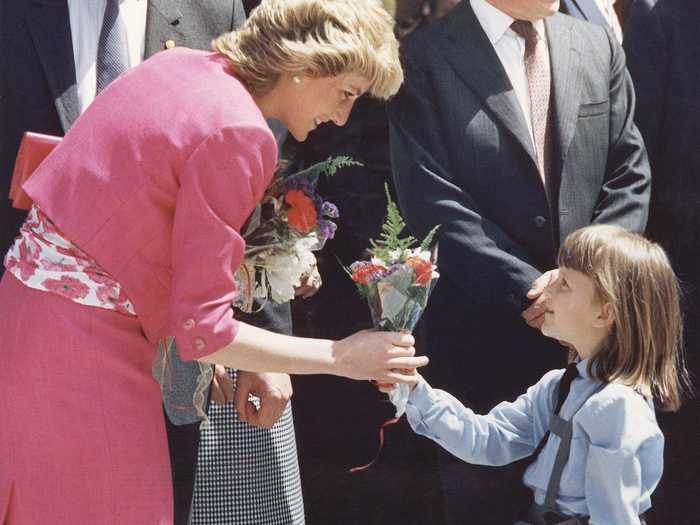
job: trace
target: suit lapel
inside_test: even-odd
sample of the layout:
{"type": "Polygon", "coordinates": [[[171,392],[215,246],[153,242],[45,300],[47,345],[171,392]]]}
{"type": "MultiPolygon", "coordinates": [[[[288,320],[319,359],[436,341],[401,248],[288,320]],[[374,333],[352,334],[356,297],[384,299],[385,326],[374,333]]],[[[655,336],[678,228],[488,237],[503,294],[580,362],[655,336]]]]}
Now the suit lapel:
{"type": "Polygon", "coordinates": [[[555,123],[554,136],[557,142],[557,150],[561,160],[563,161],[573,138],[577,122],[580,98],[579,79],[581,54],[573,35],[575,29],[571,19],[558,13],[545,19],[551,66],[554,118],[555,123]]]}
{"type": "Polygon", "coordinates": [[[477,94],[496,120],[498,120],[519,143],[536,164],[536,157],[528,128],[516,95],[498,56],[475,15],[468,0],[456,8],[457,12],[445,20],[447,25],[444,37],[439,42],[446,59],[462,80],[467,85],[477,94]]]}
{"type": "Polygon", "coordinates": [[[61,124],[65,133],[79,116],[80,112],[71,34],[69,10],[66,1],[56,0],[33,0],[27,21],[28,26],[38,54],[46,75],[49,87],[53,97],[61,124]]]}
{"type": "Polygon", "coordinates": [[[169,40],[173,40],[178,42],[182,41],[184,35],[179,29],[183,16],[175,0],[149,0],[147,10],[145,52],[145,58],[149,57],[161,50],[165,49],[164,43],[169,40]]]}

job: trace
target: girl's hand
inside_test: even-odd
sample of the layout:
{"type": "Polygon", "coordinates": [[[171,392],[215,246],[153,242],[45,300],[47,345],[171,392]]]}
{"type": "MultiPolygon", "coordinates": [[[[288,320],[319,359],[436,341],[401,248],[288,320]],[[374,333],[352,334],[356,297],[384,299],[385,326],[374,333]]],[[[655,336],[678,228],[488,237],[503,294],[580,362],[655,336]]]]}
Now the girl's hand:
{"type": "Polygon", "coordinates": [[[393,332],[383,332],[372,330],[363,330],[333,344],[333,352],[337,374],[353,379],[365,379],[374,380],[382,384],[404,383],[410,385],[417,384],[418,376],[414,374],[416,368],[429,364],[426,356],[415,357],[414,340],[412,335],[393,332]]]}

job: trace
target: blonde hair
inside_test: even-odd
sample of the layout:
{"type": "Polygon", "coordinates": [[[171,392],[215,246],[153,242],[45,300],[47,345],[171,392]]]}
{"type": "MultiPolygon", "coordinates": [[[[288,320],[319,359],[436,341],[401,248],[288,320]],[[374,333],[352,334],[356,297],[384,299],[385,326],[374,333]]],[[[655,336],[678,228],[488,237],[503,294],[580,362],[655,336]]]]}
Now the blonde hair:
{"type": "Polygon", "coordinates": [[[558,259],[559,265],[582,273],[593,280],[600,300],[611,304],[614,316],[613,328],[604,347],[590,359],[588,372],[604,382],[617,380],[640,389],[655,398],[661,409],[675,411],[680,407],[684,387],[690,386],[683,359],[682,322],[679,285],[666,254],[659,245],[616,226],[598,225],[580,229],[569,235],[560,249],[558,259]]]}
{"type": "Polygon", "coordinates": [[[398,53],[398,43],[393,32],[393,20],[377,0],[263,0],[240,29],[223,35],[213,41],[213,49],[228,57],[233,63],[236,74],[244,81],[253,94],[260,95],[270,90],[282,74],[301,74],[313,77],[327,77],[350,73],[359,74],[370,82],[369,93],[378,98],[386,99],[395,94],[404,80],[398,53]]]}

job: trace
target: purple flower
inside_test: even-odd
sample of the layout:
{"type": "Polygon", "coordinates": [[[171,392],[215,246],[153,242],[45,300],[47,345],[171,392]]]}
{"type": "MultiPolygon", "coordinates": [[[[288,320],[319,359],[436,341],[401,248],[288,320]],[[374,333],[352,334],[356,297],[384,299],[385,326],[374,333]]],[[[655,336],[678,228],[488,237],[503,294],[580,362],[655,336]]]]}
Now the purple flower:
{"type": "Polygon", "coordinates": [[[321,208],[322,215],[326,216],[330,218],[339,218],[339,213],[338,209],[334,203],[328,201],[324,201],[321,208]]]}
{"type": "Polygon", "coordinates": [[[325,239],[330,239],[334,238],[334,235],[337,228],[337,225],[332,221],[327,220],[323,219],[319,219],[318,224],[321,236],[325,239]]]}

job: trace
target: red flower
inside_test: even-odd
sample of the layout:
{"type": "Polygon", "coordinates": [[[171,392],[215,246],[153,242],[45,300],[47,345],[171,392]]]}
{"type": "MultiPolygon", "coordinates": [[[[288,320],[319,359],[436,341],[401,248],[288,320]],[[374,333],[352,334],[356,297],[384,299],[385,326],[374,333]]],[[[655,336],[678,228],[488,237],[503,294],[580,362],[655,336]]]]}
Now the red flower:
{"type": "Polygon", "coordinates": [[[432,279],[433,266],[431,261],[422,259],[418,257],[411,257],[406,260],[406,263],[415,271],[415,281],[417,285],[427,285],[432,279]]]}
{"type": "Polygon", "coordinates": [[[81,299],[87,296],[89,292],[89,287],[78,279],[64,275],[59,279],[45,279],[42,284],[47,290],[51,291],[70,299],[81,299]]]}
{"type": "Polygon", "coordinates": [[[372,264],[368,262],[362,262],[362,264],[358,264],[354,269],[351,275],[352,280],[361,284],[367,284],[371,281],[376,280],[383,276],[387,269],[384,266],[372,264]]]}
{"type": "Polygon", "coordinates": [[[305,233],[309,231],[316,225],[317,217],[316,208],[312,199],[307,196],[302,190],[289,190],[285,195],[285,201],[290,207],[287,215],[289,224],[299,231],[305,233]]]}

